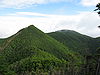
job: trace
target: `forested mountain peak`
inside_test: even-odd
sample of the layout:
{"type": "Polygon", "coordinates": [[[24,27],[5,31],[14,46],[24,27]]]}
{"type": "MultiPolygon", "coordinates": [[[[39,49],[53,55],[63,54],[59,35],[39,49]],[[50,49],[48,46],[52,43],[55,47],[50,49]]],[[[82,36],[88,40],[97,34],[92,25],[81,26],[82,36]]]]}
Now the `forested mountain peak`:
{"type": "Polygon", "coordinates": [[[52,65],[52,66],[57,68],[58,67],[59,67],[60,70],[60,66],[62,64],[66,65],[68,63],[73,63],[73,67],[75,65],[80,65],[84,62],[81,61],[83,60],[81,55],[80,54],[68,49],[69,48],[58,41],[46,34],[34,26],[32,25],[31,25],[27,27],[22,29],[17,33],[10,37],[5,39],[5,41],[0,45],[1,49],[0,56],[0,66],[4,65],[3,67],[5,68],[5,63],[6,65],[7,70],[10,66],[11,69],[9,70],[16,72],[17,70],[21,71],[21,74],[23,74],[23,71],[27,72],[28,71],[31,69],[32,71],[36,72],[36,70],[41,70],[40,67],[40,66],[44,67],[42,68],[44,72],[49,71],[50,68],[52,68],[48,65],[52,65]],[[47,62],[48,62],[45,66],[44,64],[45,60],[47,62]],[[39,63],[39,65],[38,66],[34,64],[36,63],[35,62],[39,63]],[[28,63],[29,67],[27,69],[27,65],[28,63]],[[55,67],[57,66],[54,65],[59,64],[59,66],[55,67]],[[31,67],[31,65],[33,66],[35,65],[35,67],[31,67]],[[23,67],[22,66],[24,66],[24,70],[23,67]],[[45,68],[46,70],[46,71],[44,70],[45,68]],[[24,64],[27,63],[26,65],[24,64]],[[33,70],[34,68],[35,70],[33,70]],[[46,66],[48,67],[45,67],[46,66]],[[35,68],[36,67],[38,68],[35,68]]]}

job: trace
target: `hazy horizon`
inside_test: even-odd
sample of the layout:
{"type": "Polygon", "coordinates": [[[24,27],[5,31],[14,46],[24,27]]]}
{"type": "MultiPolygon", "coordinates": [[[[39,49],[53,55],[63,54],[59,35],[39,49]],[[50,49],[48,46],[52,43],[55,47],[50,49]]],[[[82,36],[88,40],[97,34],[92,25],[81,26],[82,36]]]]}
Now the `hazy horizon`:
{"type": "Polygon", "coordinates": [[[99,30],[98,25],[100,25],[100,18],[97,13],[93,11],[95,9],[95,5],[100,1],[98,0],[35,0],[21,0],[17,1],[11,0],[1,0],[0,5],[0,38],[5,38],[10,36],[18,32],[19,30],[32,24],[34,25],[41,30],[46,33],[52,32],[65,29],[66,30],[73,30],[79,32],[79,33],[87,35],[93,37],[100,37],[100,28],[99,30]]]}

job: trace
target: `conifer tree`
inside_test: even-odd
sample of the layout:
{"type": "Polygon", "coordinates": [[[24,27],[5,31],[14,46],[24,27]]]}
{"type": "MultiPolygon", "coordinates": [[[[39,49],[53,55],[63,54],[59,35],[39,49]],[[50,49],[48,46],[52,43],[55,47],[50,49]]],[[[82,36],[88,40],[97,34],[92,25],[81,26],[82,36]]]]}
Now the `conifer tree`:
{"type": "MultiPolygon", "coordinates": [[[[96,9],[93,11],[97,11],[97,12],[99,15],[100,17],[100,4],[99,2],[96,6],[96,9]]],[[[100,29],[100,26],[98,26],[99,27],[100,29]]]]}

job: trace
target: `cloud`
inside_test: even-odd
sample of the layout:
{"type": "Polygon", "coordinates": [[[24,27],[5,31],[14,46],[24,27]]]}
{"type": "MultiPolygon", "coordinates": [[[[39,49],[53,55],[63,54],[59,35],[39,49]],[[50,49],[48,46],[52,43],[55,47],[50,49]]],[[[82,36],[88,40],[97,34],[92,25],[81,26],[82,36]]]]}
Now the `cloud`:
{"type": "Polygon", "coordinates": [[[47,33],[47,32],[51,32],[64,29],[73,30],[77,31],[84,34],[94,37],[100,36],[100,30],[97,26],[100,24],[100,20],[99,16],[95,13],[87,12],[80,12],[79,14],[75,15],[53,15],[45,14],[30,12],[16,12],[15,14],[11,14],[7,16],[0,16],[0,37],[3,38],[8,37],[14,34],[19,31],[19,30],[32,24],[39,28],[41,30],[47,33]]]}
{"type": "Polygon", "coordinates": [[[11,8],[21,8],[25,7],[23,8],[28,7],[34,5],[34,6],[38,4],[44,4],[52,2],[64,2],[73,1],[71,0],[0,0],[0,7],[11,8]]]}
{"type": "Polygon", "coordinates": [[[99,0],[81,0],[81,4],[85,6],[96,6],[96,4],[100,2],[99,0]]]}
{"type": "Polygon", "coordinates": [[[87,35],[95,37],[98,36],[100,37],[100,29],[98,27],[100,24],[100,18],[97,14],[96,16],[96,13],[86,12],[87,13],[83,13],[80,15],[84,15],[81,19],[79,23],[78,22],[79,25],[77,29],[78,29],[78,31],[84,34],[88,34],[87,35]]]}

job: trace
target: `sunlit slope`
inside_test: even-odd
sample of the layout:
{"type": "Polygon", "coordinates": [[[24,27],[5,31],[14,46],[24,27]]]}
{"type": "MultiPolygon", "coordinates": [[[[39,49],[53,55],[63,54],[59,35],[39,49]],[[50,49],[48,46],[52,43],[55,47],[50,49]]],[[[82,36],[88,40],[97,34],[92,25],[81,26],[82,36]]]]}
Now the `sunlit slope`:
{"type": "MultiPolygon", "coordinates": [[[[63,65],[68,65],[70,62],[70,66],[74,66],[80,68],[81,64],[84,63],[83,60],[82,56],[77,53],[72,51],[73,50],[69,50],[67,46],[64,45],[48,35],[43,32],[35,27],[36,26],[31,25],[31,26],[25,28],[19,31],[19,32],[12,36],[3,40],[5,40],[2,44],[1,42],[0,55],[0,72],[1,70],[3,75],[5,73],[14,72],[11,74],[14,75],[13,73],[17,73],[15,74],[19,75],[19,73],[23,75],[23,71],[25,71],[26,72],[31,70],[31,73],[34,72],[37,74],[36,70],[40,70],[44,72],[48,72],[50,69],[52,65],[52,69],[59,68],[60,70],[62,66],[63,68],[63,65]],[[43,68],[40,68],[41,67],[43,68]]],[[[66,68],[68,67],[66,66],[65,66],[66,68]]]]}
{"type": "Polygon", "coordinates": [[[7,40],[5,44],[2,48],[2,52],[1,53],[5,56],[6,60],[7,61],[12,63],[19,60],[27,57],[34,54],[34,50],[36,49],[38,50],[39,48],[39,50],[47,52],[51,54],[60,59],[62,59],[69,60],[69,56],[72,56],[72,54],[74,59],[74,52],[73,52],[69,50],[68,49],[68,48],[59,42],[49,36],[41,31],[34,26],[32,25],[30,26],[19,31],[19,32],[12,36],[7,39],[8,41],[7,40]]]}

